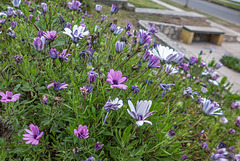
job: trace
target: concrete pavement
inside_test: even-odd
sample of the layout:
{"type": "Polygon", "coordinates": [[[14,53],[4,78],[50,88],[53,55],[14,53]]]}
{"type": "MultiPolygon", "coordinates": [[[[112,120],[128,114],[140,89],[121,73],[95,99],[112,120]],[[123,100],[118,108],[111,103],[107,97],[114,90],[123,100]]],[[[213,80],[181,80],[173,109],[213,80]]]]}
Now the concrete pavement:
{"type": "MultiPolygon", "coordinates": [[[[223,6],[206,1],[202,0],[189,0],[188,6],[195,9],[213,16],[223,19],[227,21],[235,24],[240,25],[240,15],[239,17],[240,12],[233,9],[228,8],[223,6]]],[[[187,0],[169,0],[183,5],[185,5],[186,1],[187,0]]]]}

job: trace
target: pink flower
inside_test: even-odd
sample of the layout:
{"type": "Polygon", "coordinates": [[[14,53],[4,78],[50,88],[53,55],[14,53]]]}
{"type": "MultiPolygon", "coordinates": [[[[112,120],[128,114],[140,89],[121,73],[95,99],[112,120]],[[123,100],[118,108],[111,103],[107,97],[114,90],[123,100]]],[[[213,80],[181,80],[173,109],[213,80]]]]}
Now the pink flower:
{"type": "Polygon", "coordinates": [[[44,32],[44,36],[48,39],[53,41],[54,40],[58,37],[56,34],[57,32],[53,30],[54,31],[50,31],[44,32]]]}
{"type": "Polygon", "coordinates": [[[33,145],[38,145],[39,143],[39,139],[42,137],[43,133],[42,131],[39,135],[39,130],[38,126],[36,126],[32,124],[29,125],[29,126],[31,130],[27,129],[24,130],[29,134],[23,134],[23,140],[28,140],[24,143],[26,144],[30,144],[31,143],[33,145]]]}
{"type": "Polygon", "coordinates": [[[116,87],[120,89],[127,89],[128,86],[123,84],[120,83],[122,83],[126,81],[127,81],[127,77],[126,76],[122,77],[122,72],[120,71],[114,71],[112,68],[109,73],[108,71],[108,79],[106,81],[110,83],[112,85],[109,87],[113,88],[116,87]]]}
{"type": "Polygon", "coordinates": [[[79,137],[80,139],[84,139],[89,137],[89,133],[86,125],[82,126],[83,125],[79,125],[78,130],[74,129],[74,132],[75,136],[79,137]]]}
{"type": "Polygon", "coordinates": [[[2,96],[1,100],[0,101],[5,103],[12,102],[16,102],[19,98],[21,94],[19,93],[18,93],[14,95],[13,94],[12,92],[6,91],[6,95],[2,92],[0,92],[0,96],[2,96]]]}

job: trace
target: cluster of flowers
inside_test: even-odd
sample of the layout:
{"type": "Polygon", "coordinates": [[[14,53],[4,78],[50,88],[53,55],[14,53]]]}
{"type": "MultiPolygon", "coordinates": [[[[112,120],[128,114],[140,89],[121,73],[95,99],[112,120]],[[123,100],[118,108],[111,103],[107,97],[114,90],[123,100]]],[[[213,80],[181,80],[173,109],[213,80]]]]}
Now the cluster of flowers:
{"type": "MultiPolygon", "coordinates": [[[[168,75],[172,75],[176,73],[181,69],[187,73],[187,77],[192,77],[188,70],[199,62],[197,57],[191,57],[188,63],[183,63],[184,58],[183,54],[168,47],[159,44],[155,44],[150,48],[152,41],[151,35],[157,33],[157,29],[152,24],[147,31],[140,29],[139,31],[135,30],[131,33],[132,24],[128,23],[125,28],[128,38],[132,37],[132,43],[142,47],[144,54],[140,59],[144,62],[148,62],[148,69],[161,68],[158,72],[154,71],[156,75],[163,70],[168,75]],[[177,63],[177,67],[173,65],[177,63]]],[[[88,48],[81,53],[84,57],[86,53],[90,57],[94,54],[94,50],[93,46],[97,41],[90,36],[90,31],[84,21],[81,21],[80,25],[73,25],[70,23],[65,23],[64,17],[60,17],[60,22],[64,29],[63,33],[69,36],[76,45],[86,37],[88,48]]],[[[141,126],[145,123],[152,125],[152,121],[145,120],[157,111],[149,111],[152,104],[151,100],[145,100],[137,101],[136,109],[131,100],[128,100],[129,109],[127,111],[131,117],[135,119],[137,126],[141,126]]],[[[40,52],[46,49],[46,45],[50,45],[52,43],[58,38],[57,31],[53,30],[51,31],[38,31],[38,36],[34,38],[33,45],[36,51],[40,52]]],[[[106,81],[110,84],[111,89],[117,88],[125,90],[129,87],[124,84],[128,79],[120,70],[114,72],[114,68],[109,70],[106,81]]],[[[196,101],[202,105],[202,112],[211,116],[225,114],[221,111],[220,105],[216,102],[210,99],[200,97],[196,101]]],[[[30,129],[24,129],[28,133],[23,135],[23,140],[26,140],[26,144],[38,145],[40,139],[44,133],[39,131],[38,125],[29,124],[30,129]]],[[[89,84],[94,82],[102,73],[96,73],[93,68],[87,75],[87,84],[79,89],[82,95],[88,95],[94,90],[93,85],[89,84]]],[[[107,112],[102,125],[104,125],[111,110],[115,111],[119,109],[123,106],[123,101],[117,97],[118,98],[112,99],[110,95],[108,100],[104,106],[104,110],[107,112]]],[[[63,49],[62,54],[55,48],[49,48],[48,55],[54,60],[58,58],[61,62],[68,62],[68,56],[72,54],[67,54],[68,49],[63,49]]],[[[7,91],[6,94],[0,91],[1,102],[7,103],[12,102],[16,102],[22,94],[18,93],[14,95],[12,92],[7,91]]],[[[74,135],[81,139],[85,139],[89,138],[89,132],[86,125],[79,125],[78,129],[74,129],[74,135]]],[[[7,13],[0,13],[0,24],[4,24],[5,21],[4,17],[11,16],[24,16],[20,10],[15,11],[10,6],[6,12],[7,13]]],[[[56,91],[68,88],[68,84],[55,81],[46,86],[48,90],[51,86],[56,91]]],[[[221,148],[210,158],[217,160],[221,158],[226,159],[229,154],[225,148],[221,148]]],[[[124,51],[126,44],[126,40],[123,36],[120,41],[116,41],[115,46],[115,51],[119,54],[124,51]]],[[[73,0],[72,2],[68,2],[68,8],[73,11],[82,12],[81,6],[81,2],[73,0]]],[[[162,98],[171,90],[171,86],[176,84],[174,83],[164,84],[162,82],[158,84],[162,90],[162,98]]],[[[214,70],[213,68],[207,68],[201,75],[210,75],[211,77],[210,81],[216,80],[219,76],[214,70]]],[[[113,23],[109,25],[109,30],[115,35],[119,35],[124,29],[113,23]]],[[[194,99],[193,95],[201,95],[197,92],[193,92],[192,87],[187,87],[183,92],[184,96],[194,99]]],[[[15,33],[13,30],[17,24],[16,20],[10,23],[12,31],[7,34],[15,38],[15,33]]],[[[40,5],[42,10],[41,14],[45,14],[49,8],[45,2],[40,5]]],[[[133,95],[138,93],[140,91],[140,87],[132,84],[133,95]]],[[[94,147],[96,151],[102,149],[103,145],[98,141],[94,147]]],[[[14,56],[15,62],[17,64],[21,63],[22,57],[19,55],[14,56]]],[[[112,5],[110,12],[113,14],[118,12],[117,6],[112,5]]],[[[19,7],[21,0],[12,0],[14,7],[19,7]]],[[[235,103],[232,103],[231,108],[240,107],[240,102],[236,101],[235,103]]],[[[208,65],[204,61],[200,61],[200,68],[204,68],[208,65]]],[[[200,92],[205,93],[209,92],[204,84],[200,92]]],[[[96,11],[101,12],[103,6],[99,5],[96,5],[96,11]]],[[[46,106],[47,102],[47,96],[43,95],[42,101],[46,106]]],[[[228,122],[227,118],[223,117],[219,120],[224,124],[228,122]]],[[[174,130],[171,130],[167,133],[172,137],[176,134],[174,130]]],[[[200,148],[204,149],[208,147],[207,143],[203,142],[200,148]]],[[[240,116],[237,117],[236,126],[240,127],[240,116]]],[[[232,134],[235,133],[235,129],[231,128],[228,133],[232,134]]],[[[222,67],[222,63],[217,63],[216,68],[218,69],[222,67]]],[[[108,15],[102,15],[101,22],[103,22],[108,15]]],[[[239,159],[239,153],[234,156],[235,160],[239,159]]],[[[127,57],[125,63],[137,52],[132,55],[127,57]]],[[[182,160],[186,159],[188,155],[183,155],[182,160]]],[[[212,53],[215,48],[211,47],[210,53],[212,53]]],[[[99,26],[95,26],[95,31],[99,29],[99,26]]],[[[148,85],[152,83],[150,80],[147,80],[148,85]]],[[[31,1],[25,1],[30,6],[31,1]]],[[[86,160],[95,160],[91,157],[86,160]]],[[[26,19],[31,19],[31,15],[26,19]]],[[[229,150],[234,150],[234,148],[229,148],[229,150]]],[[[177,125],[173,127],[176,129],[177,125]]]]}

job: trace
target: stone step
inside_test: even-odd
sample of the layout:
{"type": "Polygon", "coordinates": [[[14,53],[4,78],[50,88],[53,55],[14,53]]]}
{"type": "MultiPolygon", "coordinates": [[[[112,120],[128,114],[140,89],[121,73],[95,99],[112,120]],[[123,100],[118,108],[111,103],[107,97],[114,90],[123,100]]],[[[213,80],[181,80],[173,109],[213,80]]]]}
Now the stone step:
{"type": "Polygon", "coordinates": [[[127,8],[126,9],[130,11],[135,11],[135,6],[132,4],[128,2],[127,4],[127,8]]]}

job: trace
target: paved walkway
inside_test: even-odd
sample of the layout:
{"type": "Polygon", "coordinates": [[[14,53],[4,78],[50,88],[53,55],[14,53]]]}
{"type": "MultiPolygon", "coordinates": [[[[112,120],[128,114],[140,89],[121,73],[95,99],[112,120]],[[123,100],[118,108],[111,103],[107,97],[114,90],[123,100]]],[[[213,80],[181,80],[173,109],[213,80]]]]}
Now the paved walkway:
{"type": "MultiPolygon", "coordinates": [[[[240,25],[240,20],[239,11],[234,10],[234,9],[229,8],[213,3],[203,0],[189,0],[188,6],[197,10],[208,14],[225,20],[227,21],[235,24],[240,25]]],[[[186,1],[187,0],[169,0],[183,5],[185,5],[186,1]]]]}

